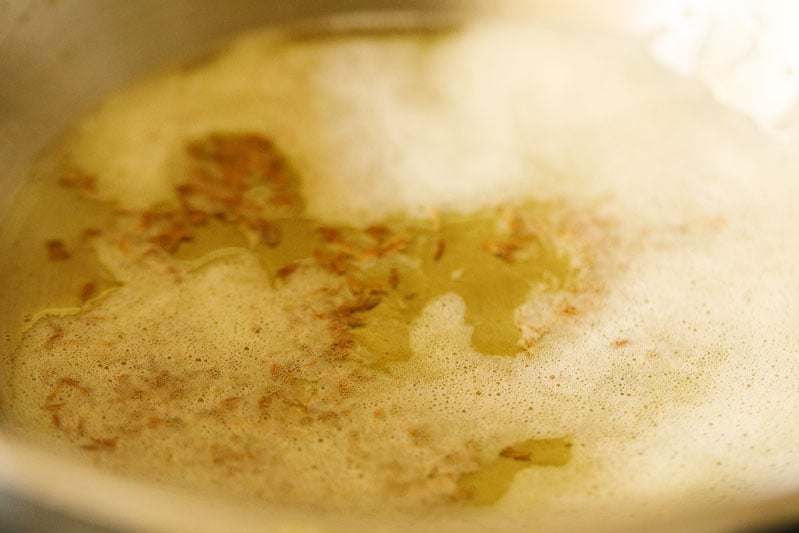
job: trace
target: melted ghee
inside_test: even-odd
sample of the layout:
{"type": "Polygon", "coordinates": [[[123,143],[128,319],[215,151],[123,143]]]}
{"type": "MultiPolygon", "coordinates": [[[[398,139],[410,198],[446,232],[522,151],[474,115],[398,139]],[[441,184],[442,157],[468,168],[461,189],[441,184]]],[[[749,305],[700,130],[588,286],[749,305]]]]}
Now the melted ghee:
{"type": "Polygon", "coordinates": [[[565,466],[572,458],[572,444],[567,438],[554,438],[552,439],[530,439],[505,448],[496,459],[485,464],[475,472],[462,476],[459,482],[460,488],[466,495],[470,503],[476,505],[490,505],[496,503],[508,492],[517,473],[526,468],[533,466],[545,466],[552,467],[565,466]]]}

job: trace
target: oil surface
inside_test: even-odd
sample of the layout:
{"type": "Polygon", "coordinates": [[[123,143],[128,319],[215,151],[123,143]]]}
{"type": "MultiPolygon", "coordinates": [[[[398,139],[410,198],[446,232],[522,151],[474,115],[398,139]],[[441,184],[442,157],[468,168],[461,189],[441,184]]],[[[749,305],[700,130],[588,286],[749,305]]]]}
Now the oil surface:
{"type": "Polygon", "coordinates": [[[496,503],[507,493],[516,474],[523,469],[533,466],[547,466],[552,467],[563,466],[571,460],[572,445],[567,438],[558,439],[530,439],[505,448],[501,451],[499,457],[483,466],[478,471],[463,476],[460,481],[460,486],[469,496],[469,502],[475,505],[488,505],[496,503]]]}
{"type": "Polygon", "coordinates": [[[777,146],[688,80],[672,76],[655,65],[639,42],[505,21],[486,21],[439,35],[357,33],[331,38],[294,38],[274,31],[244,37],[202,64],[168,73],[118,92],[76,126],[59,151],[59,163],[23,195],[2,231],[3,413],[9,428],[109,471],[249,500],[345,511],[391,512],[472,527],[495,524],[558,530],[615,522],[627,528],[692,508],[754,501],[797,488],[797,346],[799,277],[795,271],[797,150],[777,146]]]}
{"type": "MultiPolygon", "coordinates": [[[[85,207],[109,218],[101,229],[86,226],[80,233],[89,251],[92,245],[107,267],[122,287],[146,285],[180,293],[180,285],[245,259],[247,253],[259,261],[250,276],[265,277],[274,299],[304,286],[300,325],[315,321],[324,329],[302,334],[316,349],[278,340],[289,331],[270,328],[282,358],[257,352],[255,363],[267,366],[269,379],[253,374],[244,389],[202,393],[207,379],[222,379],[226,373],[214,348],[200,346],[193,363],[178,363],[173,354],[156,363],[145,347],[140,354],[125,348],[116,363],[101,355],[96,368],[76,374],[69,346],[77,344],[84,357],[97,358],[91,344],[82,347],[81,332],[70,323],[117,320],[117,315],[104,310],[118,295],[114,291],[79,295],[89,303],[62,319],[52,316],[37,322],[16,360],[21,367],[39,366],[37,350],[50,355],[40,382],[24,390],[15,382],[12,398],[28,397],[40,404],[37,425],[48,427],[52,435],[97,460],[99,453],[117,468],[150,471],[151,459],[122,459],[142,445],[130,442],[131,436],[158,431],[186,432],[186,418],[212,414],[217,424],[239,426],[244,440],[269,440],[240,407],[251,403],[262,422],[276,417],[278,434],[313,420],[280,414],[282,408],[310,414],[312,399],[330,387],[338,392],[323,401],[328,414],[316,422],[326,424],[349,415],[348,396],[368,398],[384,389],[388,399],[399,385],[396,366],[422,356],[410,346],[414,328],[426,308],[446,294],[463,302],[467,345],[482,357],[526,355],[546,331],[543,327],[523,336],[517,315],[520,306],[549,294],[572,295],[587,272],[577,268],[574,256],[561,242],[563,208],[542,202],[523,202],[460,215],[432,209],[426,218],[397,214],[364,227],[325,224],[307,217],[298,176],[269,140],[252,133],[216,133],[186,144],[183,177],[175,181],[176,203],[145,210],[117,209],[89,200],[85,207]],[[96,411],[101,404],[118,405],[116,415],[96,411]],[[185,400],[197,395],[200,411],[185,400]],[[45,332],[42,345],[30,340],[45,332]]],[[[402,507],[415,502],[463,501],[484,504],[497,501],[510,486],[517,471],[531,465],[559,466],[568,462],[568,454],[552,452],[551,440],[530,439],[501,451],[498,459],[486,459],[482,445],[467,444],[466,451],[451,447],[439,467],[447,470],[443,487],[429,487],[420,480],[382,489],[402,507]]],[[[211,465],[218,470],[234,458],[239,467],[254,471],[259,484],[243,483],[236,491],[270,499],[307,501],[299,495],[278,496],[252,463],[264,461],[260,453],[233,451],[206,423],[200,441],[209,444],[211,465]]],[[[62,195],[93,195],[94,178],[76,170],[59,180],[62,195]]],[[[194,456],[190,473],[160,473],[159,478],[197,481],[208,465],[194,456]]],[[[434,446],[428,429],[413,425],[402,428],[419,447],[434,446]]],[[[59,264],[72,259],[65,242],[50,239],[50,261],[59,264]]],[[[149,343],[164,343],[152,324],[141,326],[149,343]]],[[[379,400],[372,415],[379,421],[389,415],[379,400]]],[[[399,461],[393,472],[406,477],[413,469],[399,461]]],[[[182,353],[194,341],[185,336],[179,349],[182,353]]],[[[231,480],[219,481],[216,472],[212,485],[230,485],[231,480]]],[[[561,308],[551,308],[549,313],[569,315],[561,308]]],[[[118,342],[105,340],[99,345],[112,346],[118,342]]],[[[229,376],[230,385],[244,378],[229,376]]],[[[105,280],[96,268],[91,275],[105,280]]],[[[23,419],[34,413],[16,413],[23,419]]]]}

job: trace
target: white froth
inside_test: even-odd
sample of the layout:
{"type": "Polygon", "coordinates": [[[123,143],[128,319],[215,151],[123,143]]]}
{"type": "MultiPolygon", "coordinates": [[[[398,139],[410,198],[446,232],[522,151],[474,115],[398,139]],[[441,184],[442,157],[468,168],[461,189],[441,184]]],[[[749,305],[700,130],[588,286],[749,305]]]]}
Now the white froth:
{"type": "MultiPolygon", "coordinates": [[[[507,200],[522,191],[544,198],[566,192],[599,191],[638,168],[647,168],[648,197],[698,185],[690,174],[703,173],[714,161],[698,148],[717,127],[701,119],[707,103],[693,86],[679,83],[650,63],[643,50],[611,39],[599,39],[603,55],[556,32],[532,30],[526,26],[484,25],[452,38],[384,38],[377,47],[368,38],[288,44],[273,37],[252,37],[239,41],[226,54],[200,69],[172,74],[120,93],[82,124],[70,149],[77,165],[98,175],[101,195],[129,206],[148,206],[170,199],[170,166],[187,140],[220,130],[258,131],[275,138],[303,177],[309,212],[318,218],[346,220],[354,211],[372,218],[396,210],[437,206],[467,210],[489,202],[507,200]],[[669,150],[676,142],[682,144],[678,158],[669,150]],[[662,159],[657,167],[648,164],[655,157],[662,159]],[[675,105],[691,112],[674,113],[675,105]]],[[[654,214],[662,219],[665,206],[654,214]]]]}
{"type": "MultiPolygon", "coordinates": [[[[596,203],[596,209],[615,221],[615,236],[603,276],[602,301],[583,316],[552,331],[528,357],[491,357],[473,351],[462,299],[446,293],[429,303],[411,331],[412,358],[353,386],[351,394],[313,396],[317,409],[338,408],[341,425],[275,423],[244,430],[257,405],[233,422],[207,421],[165,443],[142,437],[107,462],[125,472],[125,452],[141,471],[155,476],[165,462],[187,470],[190,481],[276,497],[287,490],[298,501],[341,505],[379,502],[391,457],[413,503],[427,503],[446,491],[450,480],[419,489],[420,463],[466,468],[499,452],[510,441],[568,436],[576,444],[573,460],[563,467],[526,468],[496,509],[483,511],[548,524],[567,511],[645,515],[700,497],[709,502],[756,498],[799,489],[799,405],[796,400],[799,371],[799,273],[795,267],[799,222],[792,205],[799,188],[790,173],[799,160],[760,135],[746,119],[722,108],[700,87],[661,71],[637,45],[604,37],[572,35],[518,25],[486,24],[438,37],[285,41],[271,35],[246,37],[206,66],[157,78],[116,95],[80,124],[69,148],[76,164],[98,177],[98,196],[134,208],[170,201],[174,166],[186,141],[216,131],[254,131],[273,138],[301,176],[308,214],[320,219],[356,223],[397,211],[416,212],[432,207],[466,211],[520,197],[596,203]],[[224,442],[222,466],[197,461],[205,441],[224,442]],[[268,458],[262,470],[240,471],[231,465],[246,455],[268,458]],[[383,426],[374,421],[377,410],[391,414],[383,426]],[[441,458],[454,449],[462,455],[448,462],[441,458]],[[265,475],[277,476],[281,483],[263,484],[265,475]],[[134,454],[152,448],[150,458],[134,454]]],[[[269,365],[245,352],[267,354],[275,364],[291,364],[328,334],[309,323],[311,292],[331,280],[305,277],[284,287],[273,284],[253,256],[239,250],[194,270],[170,260],[176,278],[161,277],[162,267],[115,271],[128,284],[74,316],[43,319],[29,331],[16,358],[15,412],[32,426],[49,423],[35,407],[43,383],[53,384],[53,367],[93,380],[91,367],[133,361],[149,372],[160,365],[187,376],[213,365],[225,378],[188,377],[190,393],[220,400],[235,396],[258,398],[252,384],[271,380],[269,365]],[[80,349],[45,346],[57,327],[80,349]],[[265,335],[251,336],[256,323],[265,335]]],[[[336,387],[352,367],[325,364],[313,383],[336,387]]],[[[172,406],[189,420],[203,418],[186,397],[172,406]]],[[[118,269],[125,261],[111,248],[101,248],[103,262],[118,269]]],[[[110,393],[112,385],[96,382],[90,387],[110,393]]],[[[297,416],[287,403],[285,419],[297,416]]]]}

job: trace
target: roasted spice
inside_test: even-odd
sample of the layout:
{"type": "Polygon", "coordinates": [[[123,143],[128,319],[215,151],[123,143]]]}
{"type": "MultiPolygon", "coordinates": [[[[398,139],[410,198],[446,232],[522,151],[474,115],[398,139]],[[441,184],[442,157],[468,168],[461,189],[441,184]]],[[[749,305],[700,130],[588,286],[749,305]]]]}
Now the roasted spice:
{"type": "Polygon", "coordinates": [[[277,270],[276,275],[280,279],[286,279],[299,268],[300,264],[297,262],[292,262],[285,265],[277,270]]]}
{"type": "Polygon", "coordinates": [[[194,240],[197,228],[206,224],[211,219],[217,219],[234,225],[258,243],[273,247],[280,244],[282,237],[279,218],[298,213],[302,203],[295,191],[297,180],[274,145],[267,139],[258,135],[245,134],[213,134],[188,143],[185,150],[187,163],[184,179],[174,187],[178,206],[170,209],[159,208],[138,212],[118,213],[138,220],[131,232],[133,238],[144,237],[151,244],[169,253],[175,253],[182,243],[194,240]],[[263,188],[271,192],[267,202],[260,200],[253,192],[263,188]]]}
{"type": "Polygon", "coordinates": [[[500,456],[506,458],[511,459],[517,461],[530,461],[531,453],[527,451],[519,450],[512,447],[506,447],[500,452],[500,456]]]}
{"type": "Polygon", "coordinates": [[[434,247],[433,255],[433,259],[437,261],[441,258],[445,250],[445,241],[442,239],[438,239],[434,247]]]}
{"type": "Polygon", "coordinates": [[[82,445],[81,448],[88,451],[112,451],[116,449],[117,443],[117,438],[91,438],[91,442],[88,444],[82,445]]]}
{"type": "Polygon", "coordinates": [[[50,239],[45,242],[46,251],[49,260],[54,261],[60,261],[68,259],[71,257],[71,253],[67,249],[63,241],[59,239],[50,239]]]}
{"type": "Polygon", "coordinates": [[[84,193],[93,193],[96,189],[96,177],[94,176],[73,170],[66,173],[59,178],[59,184],[65,187],[76,189],[84,193]]]}
{"type": "Polygon", "coordinates": [[[81,288],[79,293],[79,297],[81,301],[86,301],[90,299],[94,294],[96,290],[97,286],[96,282],[90,281],[84,284],[81,288]]]}

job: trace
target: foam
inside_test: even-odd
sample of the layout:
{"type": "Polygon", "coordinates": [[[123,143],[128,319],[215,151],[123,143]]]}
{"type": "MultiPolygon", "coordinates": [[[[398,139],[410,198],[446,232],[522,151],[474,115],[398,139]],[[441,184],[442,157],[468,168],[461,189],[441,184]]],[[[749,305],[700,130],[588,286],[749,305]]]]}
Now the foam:
{"type": "Polygon", "coordinates": [[[252,252],[230,249],[189,265],[171,258],[120,254],[110,243],[98,243],[99,256],[124,285],[71,316],[43,318],[28,331],[15,357],[12,410],[28,429],[52,434],[50,417],[39,406],[62,372],[75,377],[91,394],[69,385],[65,394],[118,402],[92,411],[61,412],[66,446],[87,445],[126,424],[154,425],[117,444],[114,453],[95,453],[95,461],[117,471],[266,499],[341,508],[374,508],[389,500],[400,508],[441,505],[456,491],[457,476],[478,466],[510,443],[530,438],[568,437],[576,444],[573,460],[563,467],[528,468],[518,473],[508,495],[481,515],[554,526],[571,509],[600,516],[657,515],[688,503],[751,500],[798,488],[799,409],[795,400],[799,278],[794,264],[799,225],[792,212],[799,161],[789,150],[775,146],[745,119],[722,108],[701,88],[657,68],[638,45],[607,37],[577,35],[507,23],[487,23],[435,38],[391,37],[293,41],[270,34],[245,37],[207,65],[154,79],[116,94],[80,124],[67,146],[75,164],[97,176],[97,196],[134,209],[170,202],[175,171],[185,141],[216,131],[257,131],[274,138],[300,176],[309,217],[358,225],[396,211],[419,215],[431,207],[467,212],[520,197],[561,201],[610,219],[595,267],[601,297],[578,319],[560,324],[527,356],[495,358],[473,351],[462,298],[444,293],[426,305],[411,331],[412,358],[380,373],[322,356],[331,332],[316,316],[335,302],[318,299],[321,287],[335,287],[342,281],[309,268],[285,285],[275,282],[252,252]],[[263,391],[283,391],[271,401],[277,418],[259,419],[263,391]],[[154,386],[151,381],[165,370],[177,379],[154,386]],[[108,375],[127,374],[131,382],[108,381],[108,375]]]}
{"type": "Polygon", "coordinates": [[[663,76],[640,51],[611,42],[608,47],[636,64],[635,81],[647,89],[631,93],[626,76],[635,69],[619,72],[613,61],[601,62],[604,76],[596,78],[597,61],[589,49],[567,44],[559,35],[519,27],[486,25],[456,39],[431,37],[421,40],[383,37],[378,48],[365,39],[302,42],[289,45],[273,36],[244,38],[217,60],[199,70],[165,76],[116,95],[79,126],[70,150],[76,164],[99,177],[101,196],[138,208],[170,199],[169,178],[170,162],[187,140],[216,130],[258,130],[277,140],[303,178],[311,216],[347,221],[354,211],[373,218],[387,211],[430,205],[430,199],[469,211],[487,201],[507,200],[520,190],[548,197],[565,189],[579,189],[594,182],[575,184],[603,147],[604,138],[579,141],[583,130],[612,121],[637,119],[630,112],[672,96],[657,83],[663,76]],[[582,71],[593,79],[593,89],[605,103],[596,107],[582,97],[574,74],[582,71]],[[517,69],[519,60],[536,65],[535,69],[517,69]],[[361,150],[351,150],[352,139],[358,139],[361,150]],[[481,184],[472,188],[458,186],[464,182],[481,184]],[[556,172],[564,183],[549,179],[556,172]],[[360,194],[348,194],[354,186],[360,194]]]}

